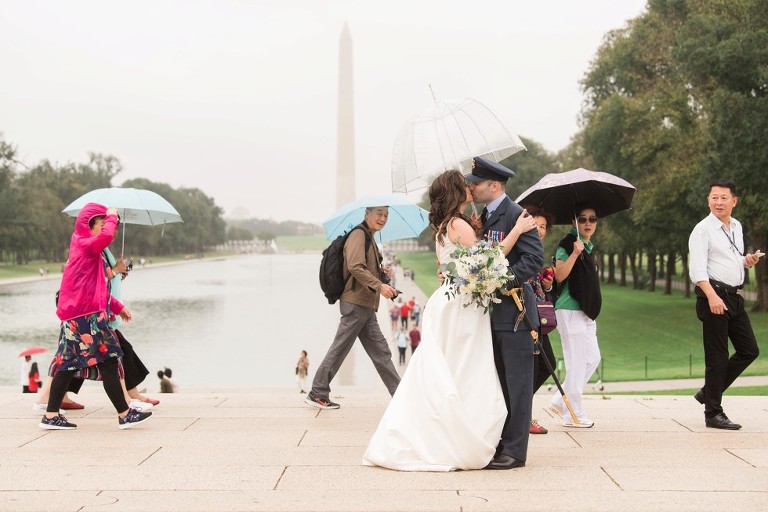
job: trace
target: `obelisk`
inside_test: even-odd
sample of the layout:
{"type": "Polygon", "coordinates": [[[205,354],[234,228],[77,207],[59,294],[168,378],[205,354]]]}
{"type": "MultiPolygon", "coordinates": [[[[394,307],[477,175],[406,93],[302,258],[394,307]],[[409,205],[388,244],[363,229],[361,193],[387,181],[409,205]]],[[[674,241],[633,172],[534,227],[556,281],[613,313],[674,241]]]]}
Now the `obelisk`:
{"type": "Polygon", "coordinates": [[[339,43],[337,129],[337,158],[336,203],[337,208],[355,199],[355,151],[354,118],[353,62],[353,54],[352,41],[348,25],[345,23],[342,30],[339,43]]]}

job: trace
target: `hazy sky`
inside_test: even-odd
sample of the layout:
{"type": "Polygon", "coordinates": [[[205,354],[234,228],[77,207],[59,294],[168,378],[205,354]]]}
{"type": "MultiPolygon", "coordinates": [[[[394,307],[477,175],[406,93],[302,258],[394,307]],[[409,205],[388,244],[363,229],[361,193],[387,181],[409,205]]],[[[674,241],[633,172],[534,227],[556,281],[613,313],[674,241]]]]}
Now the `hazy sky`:
{"type": "Polygon", "coordinates": [[[643,12],[645,0],[455,1],[280,0],[142,1],[129,2],[5,0],[0,11],[0,130],[28,165],[46,158],[58,163],[86,161],[89,150],[119,157],[125,169],[114,181],[117,186],[128,178],[142,177],[172,185],[200,188],[228,213],[244,206],[251,216],[320,222],[335,209],[337,69],[339,36],[346,21],[353,39],[356,124],[357,196],[390,191],[391,148],[400,126],[431,106],[430,83],[438,99],[469,97],[484,103],[514,132],[537,141],[553,152],[566,146],[577,129],[577,116],[583,100],[578,85],[606,32],[643,12]]]}

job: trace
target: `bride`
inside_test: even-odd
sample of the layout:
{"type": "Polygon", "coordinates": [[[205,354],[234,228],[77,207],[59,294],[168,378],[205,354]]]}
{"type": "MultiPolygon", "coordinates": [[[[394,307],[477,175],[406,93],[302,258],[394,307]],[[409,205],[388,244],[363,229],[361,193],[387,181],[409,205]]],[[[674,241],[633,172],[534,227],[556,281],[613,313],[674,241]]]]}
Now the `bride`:
{"type": "MultiPolygon", "coordinates": [[[[428,300],[422,315],[422,341],[411,359],[399,385],[374,434],[363,457],[363,464],[404,471],[446,471],[484,468],[493,458],[507,414],[505,401],[495,367],[489,316],[474,304],[463,308],[461,297],[447,298],[445,282],[428,300]]],[[[440,263],[448,263],[457,245],[470,246],[476,241],[478,233],[463,213],[473,198],[461,172],[453,170],[445,172],[436,178],[429,189],[430,209],[429,218],[440,263]]],[[[536,225],[523,211],[512,232],[499,244],[506,255],[519,236],[536,225]]]]}

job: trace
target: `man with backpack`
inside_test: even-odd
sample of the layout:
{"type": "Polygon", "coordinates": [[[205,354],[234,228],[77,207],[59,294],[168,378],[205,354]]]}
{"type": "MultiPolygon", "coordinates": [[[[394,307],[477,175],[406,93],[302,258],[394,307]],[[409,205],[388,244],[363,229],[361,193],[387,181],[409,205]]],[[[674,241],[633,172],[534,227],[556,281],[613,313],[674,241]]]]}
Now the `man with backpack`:
{"type": "MultiPolygon", "coordinates": [[[[392,361],[392,355],[386,339],[380,329],[376,315],[381,295],[387,299],[394,299],[400,293],[388,283],[388,268],[381,269],[381,257],[373,238],[375,233],[383,228],[388,218],[388,206],[366,208],[364,221],[350,232],[343,243],[343,290],[340,296],[340,308],[341,318],[336,335],[326,355],[316,371],[311,390],[304,399],[307,404],[320,409],[338,409],[340,405],[330,400],[330,384],[358,337],[391,395],[395,393],[400,378],[392,361]]],[[[320,279],[330,303],[335,302],[335,295],[329,294],[325,283],[334,277],[323,275],[327,268],[332,268],[330,251],[335,247],[333,243],[324,253],[320,279]]]]}

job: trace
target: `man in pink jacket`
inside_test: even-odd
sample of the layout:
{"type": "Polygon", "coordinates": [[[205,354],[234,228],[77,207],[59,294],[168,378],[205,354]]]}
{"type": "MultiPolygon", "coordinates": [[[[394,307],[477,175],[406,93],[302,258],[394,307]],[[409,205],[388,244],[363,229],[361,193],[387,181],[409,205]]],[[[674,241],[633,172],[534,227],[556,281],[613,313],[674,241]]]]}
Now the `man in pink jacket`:
{"type": "Polygon", "coordinates": [[[118,414],[118,424],[120,429],[130,428],[148,419],[152,415],[128,409],[119,379],[118,360],[123,354],[118,341],[108,324],[110,318],[117,314],[126,322],[132,319],[130,311],[111,295],[102,253],[112,240],[119,221],[116,210],[96,203],[87,203],[78,215],[70,244],[69,258],[64,270],[58,301],[57,315],[62,321],[61,333],[56,354],[49,370],[49,376],[53,378],[47,410],[39,425],[44,430],[69,430],[77,427],[59,414],[59,406],[76,371],[97,365],[103,377],[103,386],[118,414]]]}

